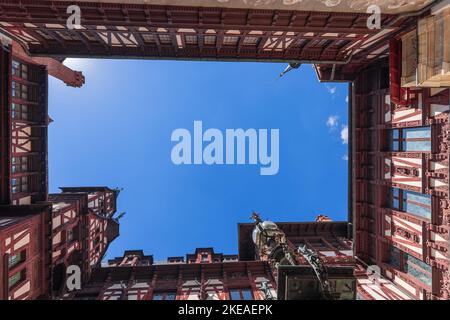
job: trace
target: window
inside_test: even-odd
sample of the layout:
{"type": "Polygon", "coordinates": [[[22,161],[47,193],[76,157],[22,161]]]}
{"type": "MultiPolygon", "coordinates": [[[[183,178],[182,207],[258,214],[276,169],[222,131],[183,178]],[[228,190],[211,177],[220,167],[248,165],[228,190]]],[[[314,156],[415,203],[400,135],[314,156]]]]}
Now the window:
{"type": "Polygon", "coordinates": [[[431,196],[410,191],[402,190],[395,188],[391,189],[391,208],[400,211],[406,212],[417,216],[426,219],[431,220],[431,196]]]}
{"type": "Polygon", "coordinates": [[[239,37],[235,36],[225,36],[223,42],[224,45],[236,45],[238,43],[239,37]]]}
{"type": "Polygon", "coordinates": [[[251,290],[249,289],[232,289],[234,290],[230,290],[230,300],[253,300],[253,295],[251,290]]]}
{"type": "Polygon", "coordinates": [[[69,41],[74,40],[78,40],[78,38],[76,34],[73,34],[68,31],[56,31],[57,34],[65,40],[69,41]]]}
{"type": "Polygon", "coordinates": [[[207,45],[215,45],[216,41],[216,36],[212,35],[207,35],[209,36],[204,36],[204,44],[207,45]]]}
{"type": "Polygon", "coordinates": [[[18,120],[23,120],[27,121],[29,119],[28,106],[20,104],[12,103],[12,118],[18,120]]]}
{"type": "Polygon", "coordinates": [[[197,36],[195,35],[186,35],[185,38],[186,44],[189,45],[197,45],[198,39],[197,41],[197,36]]]}
{"type": "Polygon", "coordinates": [[[15,81],[12,81],[12,97],[20,99],[28,100],[28,87],[15,81]]]}
{"type": "Polygon", "coordinates": [[[15,178],[11,179],[12,191],[12,193],[24,193],[28,192],[28,177],[23,177],[19,178],[15,178]]]}
{"type": "Polygon", "coordinates": [[[72,228],[73,229],[69,229],[67,233],[67,243],[70,243],[74,241],[75,237],[74,229],[72,228]]]}
{"type": "Polygon", "coordinates": [[[18,265],[24,261],[26,260],[26,254],[25,250],[22,251],[16,254],[10,255],[8,259],[8,268],[11,269],[18,265]]]}
{"type": "Polygon", "coordinates": [[[396,269],[400,269],[400,250],[395,247],[391,246],[390,249],[390,256],[389,263],[392,267],[396,269]]]}
{"type": "Polygon", "coordinates": [[[420,260],[392,246],[391,245],[390,252],[390,257],[389,264],[396,269],[410,275],[424,284],[432,287],[432,267],[420,260]]]}
{"type": "Polygon", "coordinates": [[[100,241],[100,237],[98,235],[94,240],[93,244],[95,248],[99,243],[100,241]]]}
{"type": "Polygon", "coordinates": [[[412,276],[423,283],[431,287],[432,285],[432,267],[428,265],[424,262],[408,254],[404,253],[404,271],[408,274],[412,276]]]}
{"type": "Polygon", "coordinates": [[[295,44],[295,46],[300,47],[300,48],[303,47],[308,40],[306,39],[299,39],[295,44]]]}
{"type": "Polygon", "coordinates": [[[144,42],[149,43],[155,43],[155,39],[154,35],[150,34],[142,34],[142,39],[143,37],[144,42]]]}
{"type": "Polygon", "coordinates": [[[52,36],[45,32],[40,30],[36,30],[36,34],[37,33],[45,39],[49,40],[53,40],[53,36],[52,36]]]}
{"type": "Polygon", "coordinates": [[[391,191],[391,208],[393,209],[400,210],[400,190],[397,188],[392,188],[391,191]]]}
{"type": "Polygon", "coordinates": [[[243,45],[254,46],[256,46],[258,44],[259,38],[257,37],[245,37],[243,43],[243,45]]]}
{"type": "Polygon", "coordinates": [[[175,300],[176,298],[176,293],[172,292],[158,292],[160,293],[154,293],[153,295],[153,299],[151,300],[175,300]]]}
{"type": "Polygon", "coordinates": [[[22,271],[17,272],[8,278],[8,285],[9,289],[10,289],[15,286],[26,278],[25,269],[21,270],[22,271]]]}
{"type": "Polygon", "coordinates": [[[208,254],[202,254],[201,257],[201,261],[204,262],[208,262],[208,254]]]}
{"type": "Polygon", "coordinates": [[[13,60],[12,63],[12,75],[15,76],[19,77],[23,79],[28,80],[28,67],[27,65],[22,63],[15,60],[13,60]]]}
{"type": "Polygon", "coordinates": [[[431,152],[431,127],[418,127],[420,128],[397,129],[391,130],[390,135],[390,150],[396,152],[431,152]]]}
{"type": "Polygon", "coordinates": [[[161,34],[163,35],[159,35],[159,37],[161,44],[170,44],[172,43],[172,39],[171,39],[170,35],[166,34],[161,34]]]}
{"type": "Polygon", "coordinates": [[[24,156],[20,157],[12,157],[12,173],[23,172],[27,172],[28,170],[28,157],[24,156]]]}

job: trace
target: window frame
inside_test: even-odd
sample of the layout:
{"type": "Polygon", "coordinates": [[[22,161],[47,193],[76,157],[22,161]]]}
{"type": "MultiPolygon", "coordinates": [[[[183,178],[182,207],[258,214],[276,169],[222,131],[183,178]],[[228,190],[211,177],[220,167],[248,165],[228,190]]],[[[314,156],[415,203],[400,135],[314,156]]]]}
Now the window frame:
{"type": "Polygon", "coordinates": [[[26,193],[29,192],[29,183],[28,176],[23,176],[21,177],[15,178],[11,178],[11,193],[14,194],[26,193]],[[17,182],[19,183],[14,183],[17,182]]]}
{"type": "Polygon", "coordinates": [[[12,119],[17,120],[25,121],[29,121],[30,114],[29,111],[29,106],[25,104],[18,103],[14,103],[14,101],[11,105],[11,115],[12,119]]]}
{"type": "Polygon", "coordinates": [[[240,301],[248,301],[255,300],[254,293],[253,295],[253,290],[249,287],[245,287],[243,288],[230,288],[229,291],[229,300],[240,301]],[[238,299],[233,298],[233,294],[236,293],[240,296],[239,297],[238,299]],[[249,299],[244,295],[247,293],[251,294],[250,295],[250,299],[249,299]]]}
{"type": "Polygon", "coordinates": [[[28,172],[29,168],[29,161],[28,156],[13,156],[11,160],[11,171],[13,174],[16,173],[21,173],[28,172]]]}
{"type": "Polygon", "coordinates": [[[29,89],[27,85],[21,83],[14,80],[12,82],[11,92],[11,96],[14,98],[24,100],[28,100],[29,96],[29,89]]]}
{"type": "Polygon", "coordinates": [[[14,273],[13,275],[9,276],[8,277],[8,290],[12,290],[17,287],[26,280],[26,268],[24,268],[14,273]],[[19,277],[15,280],[12,280],[17,274],[18,276],[19,277]]]}
{"type": "Polygon", "coordinates": [[[422,126],[420,127],[402,128],[398,128],[390,129],[388,138],[389,142],[389,150],[392,152],[411,152],[428,153],[432,153],[432,131],[431,126],[422,126]],[[408,142],[430,142],[430,150],[406,150],[408,142]],[[408,133],[410,132],[421,131],[419,130],[425,131],[429,131],[431,137],[421,138],[408,138],[408,133]]]}
{"type": "Polygon", "coordinates": [[[159,301],[175,301],[177,297],[177,293],[174,291],[166,291],[162,292],[162,291],[160,292],[154,292],[152,295],[152,300],[159,301]],[[155,297],[161,297],[161,299],[155,299],[155,297]],[[173,297],[173,299],[168,299],[169,297],[173,297]]]}
{"type": "Polygon", "coordinates": [[[22,62],[15,59],[13,59],[11,69],[12,75],[14,76],[28,81],[29,70],[28,65],[22,62]]]}
{"type": "Polygon", "coordinates": [[[432,219],[432,196],[428,195],[398,188],[390,188],[389,195],[389,202],[390,208],[396,211],[406,213],[419,219],[424,220],[430,222],[432,219]],[[407,204],[418,206],[428,210],[429,212],[429,216],[420,215],[416,213],[407,210],[407,204]],[[408,199],[407,196],[408,194],[420,196],[429,198],[430,204],[426,204],[408,199]],[[397,201],[398,206],[395,205],[397,201]]]}
{"type": "Polygon", "coordinates": [[[11,270],[19,266],[24,262],[26,261],[26,249],[25,249],[14,254],[10,254],[8,257],[8,269],[11,270]],[[14,259],[15,261],[12,260],[14,259]]]}
{"type": "Polygon", "coordinates": [[[414,256],[405,252],[402,250],[392,245],[391,244],[389,252],[389,258],[388,263],[392,268],[412,277],[423,286],[431,288],[432,286],[432,274],[433,272],[432,267],[425,262],[414,256]],[[423,274],[428,277],[427,282],[425,282],[415,274],[410,272],[410,268],[415,270],[423,274]],[[426,266],[428,270],[422,268],[419,264],[426,266]],[[420,263],[414,263],[418,261],[420,263]]]}

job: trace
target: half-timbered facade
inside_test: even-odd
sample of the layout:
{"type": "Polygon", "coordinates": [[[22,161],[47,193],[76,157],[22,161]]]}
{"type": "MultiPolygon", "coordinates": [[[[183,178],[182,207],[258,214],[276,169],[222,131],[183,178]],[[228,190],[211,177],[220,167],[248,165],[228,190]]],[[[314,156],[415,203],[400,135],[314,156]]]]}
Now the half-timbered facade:
{"type": "Polygon", "coordinates": [[[124,256],[110,260],[108,265],[99,268],[95,268],[90,281],[82,290],[66,294],[64,298],[77,299],[122,300],[264,300],[266,296],[262,287],[270,291],[272,296],[276,299],[276,284],[268,264],[262,261],[240,262],[235,255],[224,255],[216,252],[211,248],[199,248],[192,254],[188,254],[184,257],[171,257],[164,261],[153,261],[153,256],[145,256],[143,252],[139,250],[125,252],[124,256]]]}
{"type": "Polygon", "coordinates": [[[0,206],[0,299],[5,300],[19,300],[45,298],[50,298],[50,293],[49,288],[51,281],[51,265],[50,248],[51,244],[49,240],[51,232],[50,227],[51,212],[50,205],[0,206]]]}
{"type": "MultiPolygon", "coordinates": [[[[281,286],[278,271],[264,258],[256,255],[256,248],[251,236],[255,224],[240,224],[238,228],[239,232],[239,255],[226,255],[215,252],[213,248],[197,248],[194,253],[179,257],[170,257],[163,261],[155,261],[152,256],[145,256],[142,250],[125,251],[124,256],[109,260],[108,264],[94,268],[90,281],[80,291],[68,292],[63,297],[67,299],[130,300],[262,300],[285,299],[284,282],[281,286]]],[[[335,286],[347,286],[348,298],[352,297],[355,290],[353,276],[354,260],[352,256],[351,245],[347,238],[348,223],[325,222],[297,223],[282,223],[278,224],[286,234],[293,246],[304,244],[318,251],[328,267],[341,266],[346,270],[340,274],[334,274],[331,280],[335,286]]],[[[305,281],[315,281],[308,272],[303,277],[305,281]]],[[[301,262],[306,265],[306,261],[301,262]]]]}
{"type": "Polygon", "coordinates": [[[86,187],[70,188],[61,188],[62,192],[58,194],[50,194],[49,199],[52,203],[53,214],[52,219],[52,261],[54,269],[54,276],[53,289],[56,295],[62,294],[65,288],[66,268],[72,265],[77,265],[82,270],[83,282],[88,281],[93,266],[99,266],[109,245],[119,235],[119,228],[118,221],[112,218],[116,211],[116,202],[119,191],[104,187],[86,187]]]}
{"type": "MultiPolygon", "coordinates": [[[[49,295],[49,285],[41,280],[50,278],[53,294],[62,295],[66,265],[74,263],[82,267],[86,285],[81,292],[64,293],[66,298],[126,299],[215,299],[287,297],[288,288],[276,287],[280,274],[274,274],[270,264],[258,255],[251,241],[251,225],[239,225],[239,259],[214,253],[212,249],[202,248],[185,257],[173,257],[160,264],[141,252],[130,251],[101,269],[100,264],[108,245],[118,234],[118,224],[115,218],[117,191],[107,188],[63,188],[60,195],[48,195],[47,170],[47,76],[52,74],[75,88],[84,84],[84,76],[59,64],[65,57],[95,57],[313,63],[320,81],[350,81],[350,207],[349,224],[332,222],[280,224],[292,248],[304,245],[316,250],[328,266],[354,267],[359,299],[450,299],[449,248],[450,205],[449,196],[449,134],[450,84],[448,33],[450,22],[450,11],[443,1],[377,1],[382,11],[380,28],[368,28],[367,1],[352,0],[334,1],[251,1],[185,0],[181,6],[177,0],[128,0],[125,4],[118,0],[77,0],[81,10],[81,26],[67,28],[67,8],[71,0],[49,1],[22,0],[18,6],[15,0],[0,0],[0,66],[2,75],[0,81],[0,205],[7,205],[0,214],[9,214],[0,229],[1,267],[0,298],[23,299],[49,295]],[[47,227],[50,231],[47,258],[37,256],[36,243],[40,243],[47,227]],[[50,202],[52,206],[47,223],[44,212],[38,213],[33,206],[50,202]],[[37,272],[33,267],[34,259],[44,259],[37,272]],[[30,251],[23,257],[13,246],[30,251]]],[[[298,271],[284,270],[282,276],[287,279],[298,271]]],[[[349,276],[343,272],[336,277],[343,283],[349,276]]],[[[311,275],[304,273],[302,277],[309,280],[311,275]]]]}
{"type": "Polygon", "coordinates": [[[132,57],[136,58],[243,61],[292,61],[316,64],[319,79],[326,81],[353,80],[355,73],[362,66],[389,54],[386,40],[408,26],[414,25],[416,19],[434,1],[430,0],[409,2],[400,0],[394,5],[382,1],[378,3],[382,13],[380,28],[369,28],[366,24],[371,15],[366,12],[367,4],[357,0],[335,1],[252,1],[184,1],[182,6],[179,1],[135,0],[124,3],[113,0],[81,1],[77,2],[81,12],[81,24],[69,29],[67,25],[69,1],[42,1],[24,0],[19,7],[14,0],[0,2],[0,30],[26,45],[31,54],[50,55],[57,57],[132,57]]]}
{"type": "MultiPolygon", "coordinates": [[[[387,280],[403,292],[394,294],[397,299],[407,295],[409,299],[448,299],[449,224],[448,213],[448,115],[450,107],[449,88],[401,88],[401,38],[392,39],[390,61],[382,61],[368,69],[359,76],[352,87],[353,155],[353,192],[355,255],[367,265],[376,265],[387,280]]],[[[367,298],[388,297],[396,290],[381,290],[370,297],[370,289],[364,288],[361,295],[367,298]]]]}
{"type": "Polygon", "coordinates": [[[2,185],[1,204],[24,205],[47,200],[47,127],[48,123],[47,100],[47,74],[45,66],[29,64],[14,56],[8,50],[2,49],[3,64],[2,69],[2,85],[3,89],[2,100],[2,152],[1,179],[2,185]]]}
{"type": "MultiPolygon", "coordinates": [[[[348,237],[349,227],[347,222],[322,221],[324,217],[319,215],[316,222],[290,223],[275,223],[285,235],[287,244],[292,252],[299,252],[299,247],[303,246],[315,252],[323,264],[328,270],[328,277],[335,299],[340,300],[354,299],[356,288],[356,284],[353,272],[356,264],[353,257],[352,244],[348,237]]],[[[259,251],[255,243],[253,232],[255,226],[251,224],[239,224],[238,228],[239,250],[239,261],[266,261],[271,267],[272,273],[276,280],[278,300],[299,300],[320,299],[320,284],[312,270],[309,263],[303,255],[297,253],[294,257],[296,266],[280,266],[272,262],[272,257],[267,256],[266,250],[259,251]]]]}

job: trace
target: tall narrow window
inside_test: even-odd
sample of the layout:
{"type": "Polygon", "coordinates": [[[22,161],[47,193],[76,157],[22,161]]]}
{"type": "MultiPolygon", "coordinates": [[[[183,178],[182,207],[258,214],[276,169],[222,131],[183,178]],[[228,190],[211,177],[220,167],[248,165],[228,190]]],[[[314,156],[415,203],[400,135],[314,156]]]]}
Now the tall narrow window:
{"type": "Polygon", "coordinates": [[[392,203],[391,205],[392,209],[400,210],[400,189],[396,188],[392,188],[391,191],[391,195],[392,203]]]}
{"type": "Polygon", "coordinates": [[[21,104],[12,103],[12,118],[16,120],[21,120],[28,121],[29,119],[28,106],[21,104]]]}
{"type": "Polygon", "coordinates": [[[397,248],[393,246],[391,246],[390,249],[390,255],[389,264],[396,269],[400,269],[401,265],[400,264],[400,250],[397,248]]]}
{"type": "Polygon", "coordinates": [[[93,244],[95,248],[100,242],[100,236],[97,236],[94,240],[93,244]]]}
{"type": "Polygon", "coordinates": [[[24,156],[20,157],[12,157],[12,173],[23,172],[27,172],[28,170],[28,157],[24,156]]]}
{"type": "Polygon", "coordinates": [[[12,75],[15,76],[19,76],[20,78],[20,63],[18,61],[14,60],[12,62],[12,75]]]}
{"type": "Polygon", "coordinates": [[[10,255],[8,259],[8,268],[11,269],[15,267],[24,261],[25,261],[26,257],[26,253],[24,249],[23,251],[20,252],[15,254],[10,255]]]}
{"type": "Polygon", "coordinates": [[[27,65],[22,63],[15,60],[13,60],[12,63],[12,75],[23,79],[28,80],[28,67],[27,65]]]}
{"type": "Polygon", "coordinates": [[[26,100],[28,99],[28,87],[15,81],[12,81],[12,96],[15,98],[26,100]]]}
{"type": "Polygon", "coordinates": [[[431,127],[419,127],[417,128],[397,129],[391,130],[390,135],[390,150],[396,152],[431,152],[431,127]]]}
{"type": "Polygon", "coordinates": [[[72,228],[68,230],[67,235],[67,243],[70,243],[74,241],[75,239],[75,233],[74,228],[72,228]]]}
{"type": "Polygon", "coordinates": [[[28,192],[28,177],[24,177],[20,178],[12,178],[11,181],[12,188],[12,193],[24,193],[28,192]]]}

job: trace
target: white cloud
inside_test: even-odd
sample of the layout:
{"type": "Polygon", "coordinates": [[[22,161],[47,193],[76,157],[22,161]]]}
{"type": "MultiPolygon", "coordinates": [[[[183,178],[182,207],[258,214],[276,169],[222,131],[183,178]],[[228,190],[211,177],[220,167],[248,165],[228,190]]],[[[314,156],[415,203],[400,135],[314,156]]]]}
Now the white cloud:
{"type": "Polygon", "coordinates": [[[330,129],[334,129],[338,126],[339,118],[338,116],[332,115],[328,117],[326,124],[330,129]]]}
{"type": "Polygon", "coordinates": [[[342,158],[342,160],[346,161],[350,160],[349,159],[348,155],[344,155],[342,158]]]}
{"type": "Polygon", "coordinates": [[[345,100],[347,104],[349,101],[349,96],[347,95],[345,100]]]}
{"type": "Polygon", "coordinates": [[[341,139],[343,144],[348,144],[348,126],[346,125],[342,127],[341,134],[341,139]]]}

